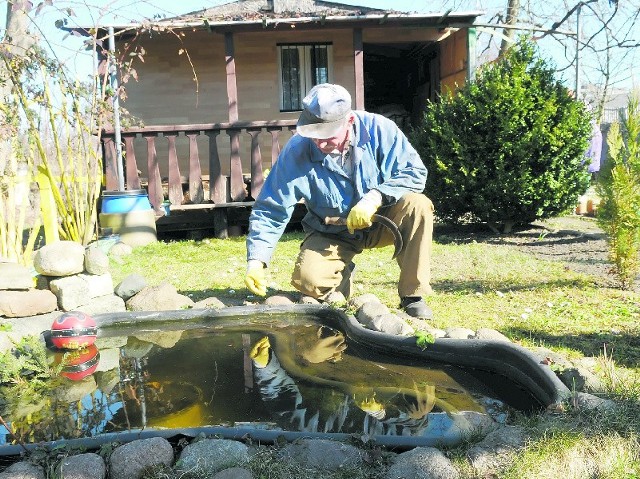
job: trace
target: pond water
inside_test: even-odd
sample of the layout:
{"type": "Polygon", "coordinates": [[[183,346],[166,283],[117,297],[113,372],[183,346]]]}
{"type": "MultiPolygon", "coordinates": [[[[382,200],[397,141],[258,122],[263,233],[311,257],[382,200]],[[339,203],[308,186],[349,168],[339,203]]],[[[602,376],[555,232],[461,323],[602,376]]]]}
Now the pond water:
{"type": "MultiPolygon", "coordinates": [[[[60,351],[48,351],[51,365],[63,362],[61,373],[43,392],[23,397],[7,397],[2,408],[4,419],[24,443],[94,436],[102,433],[138,430],[146,428],[172,428],[210,426],[247,426],[273,430],[381,435],[439,436],[454,429],[470,431],[481,420],[489,418],[501,422],[514,410],[529,411],[539,408],[539,404],[523,389],[495,374],[402,356],[392,351],[387,354],[374,353],[311,316],[257,315],[249,320],[229,318],[185,324],[171,322],[161,327],[111,327],[102,329],[95,348],[63,357],[60,351]]],[[[0,425],[0,444],[13,443],[12,436],[0,425]]]]}

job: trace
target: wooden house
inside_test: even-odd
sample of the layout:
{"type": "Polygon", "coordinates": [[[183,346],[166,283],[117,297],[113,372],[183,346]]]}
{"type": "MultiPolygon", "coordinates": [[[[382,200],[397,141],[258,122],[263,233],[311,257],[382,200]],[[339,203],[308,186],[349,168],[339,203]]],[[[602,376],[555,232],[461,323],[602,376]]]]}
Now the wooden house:
{"type": "MultiPolygon", "coordinates": [[[[210,228],[219,236],[226,236],[232,208],[249,208],[263,184],[263,172],[275,161],[282,145],[294,134],[303,96],[315,84],[325,82],[342,84],[351,92],[355,109],[365,109],[387,115],[405,129],[418,119],[427,100],[435,100],[442,91],[454,90],[473,75],[475,31],[472,23],[481,12],[414,14],[352,6],[318,0],[242,0],[154,23],[113,26],[116,51],[127,52],[124,58],[133,58],[137,79],[126,82],[127,99],[120,104],[145,126],[121,128],[124,167],[119,168],[114,129],[103,133],[107,190],[117,190],[121,170],[127,189],[147,188],[151,203],[158,214],[158,230],[210,228]],[[164,200],[171,201],[170,216],[162,216],[164,200]]],[[[122,75],[127,66],[120,65],[122,75]]]]}

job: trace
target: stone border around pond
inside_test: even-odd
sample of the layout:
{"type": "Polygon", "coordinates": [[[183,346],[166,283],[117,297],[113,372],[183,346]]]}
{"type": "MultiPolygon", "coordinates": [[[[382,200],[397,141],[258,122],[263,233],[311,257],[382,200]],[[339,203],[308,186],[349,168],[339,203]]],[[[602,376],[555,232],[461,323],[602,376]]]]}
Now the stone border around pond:
{"type": "MultiPolygon", "coordinates": [[[[587,367],[575,365],[550,350],[542,348],[532,352],[513,344],[496,330],[484,329],[474,331],[464,328],[451,328],[445,331],[434,329],[429,323],[390,312],[375,296],[367,294],[353,298],[345,306],[356,313],[355,317],[346,315],[344,298],[330,298],[333,306],[312,304],[315,300],[302,298],[303,305],[296,305],[285,295],[275,295],[265,300],[265,305],[226,308],[216,297],[196,303],[179,294],[167,283],[150,288],[140,275],[132,275],[117,286],[109,298],[118,297],[117,313],[94,314],[101,310],[89,311],[102,326],[121,318],[130,321],[155,321],[167,311],[122,312],[124,300],[128,302],[140,290],[146,291],[151,298],[160,298],[159,310],[167,309],[166,297],[175,298],[180,307],[193,307],[198,309],[174,311],[179,320],[209,315],[250,314],[257,312],[310,311],[340,317],[346,328],[361,341],[373,345],[381,338],[399,348],[418,349],[414,335],[416,330],[426,332],[436,340],[423,351],[426,356],[435,355],[434,359],[451,361],[449,349],[472,351],[475,359],[467,359],[471,365],[477,365],[478,354],[485,354],[485,360],[499,367],[504,351],[517,351],[517,355],[536,372],[534,381],[543,380],[539,398],[552,415],[563,407],[562,402],[568,400],[576,407],[585,409],[612,408],[614,403],[582,391],[599,392],[603,387],[587,367]],[[578,391],[572,394],[565,385],[570,385],[578,391]]],[[[59,465],[60,477],[131,478],[140,477],[133,466],[138,461],[146,467],[163,466],[176,468],[168,440],[176,431],[166,430],[130,434],[108,439],[125,443],[116,448],[107,463],[95,453],[80,454],[63,459],[59,465]]],[[[202,438],[202,434],[220,437],[226,432],[211,428],[207,430],[186,431],[195,440],[181,451],[179,462],[188,454],[205,454],[208,462],[215,464],[206,477],[251,477],[243,455],[233,463],[216,461],[216,457],[225,457],[219,451],[244,449],[248,436],[244,430],[226,431],[228,437],[220,439],[202,438]],[[204,445],[190,447],[205,441],[204,445]]],[[[329,466],[339,470],[348,465],[358,467],[366,457],[366,450],[321,437],[309,439],[305,434],[288,437],[291,442],[285,447],[287,460],[300,462],[313,468],[317,461],[335,458],[329,466]]],[[[453,465],[442,452],[433,447],[417,444],[389,444],[375,445],[397,450],[414,448],[395,456],[387,477],[423,478],[428,477],[445,477],[437,474],[447,472],[446,477],[459,477],[453,465]]],[[[467,461],[479,474],[490,471],[510,454],[524,446],[527,436],[521,427],[495,425],[495,429],[467,451],[467,461]]],[[[11,332],[0,332],[0,351],[10,349],[13,341],[30,334],[40,334],[44,337],[54,319],[65,311],[61,310],[27,317],[5,317],[2,322],[10,325],[11,332]]],[[[83,282],[95,283],[95,277],[104,278],[108,273],[100,248],[87,248],[83,259],[79,251],[74,272],[84,270],[83,282]]],[[[43,468],[22,460],[0,473],[0,479],[46,478],[43,468]]],[[[55,289],[59,305],[67,306],[73,297],[61,287],[55,289]]],[[[2,446],[0,455],[17,455],[23,450],[20,446],[2,446]]],[[[91,444],[88,437],[83,444],[89,449],[97,449],[99,444],[91,444]]],[[[113,311],[114,307],[111,300],[101,308],[113,311]]],[[[20,285],[20,291],[31,287],[26,279],[20,285]]],[[[72,447],[75,440],[57,442],[72,447]]],[[[11,280],[7,289],[15,288],[18,282],[11,280]]],[[[106,280],[99,284],[99,292],[105,288],[106,280]]],[[[55,276],[64,276],[67,272],[55,271],[55,276]]],[[[318,471],[327,471],[318,461],[318,471]]],[[[91,301],[99,303],[103,296],[98,296],[91,301]]],[[[503,372],[509,377],[515,372],[508,370],[503,372]]],[[[39,445],[49,449],[54,443],[39,445]]],[[[275,437],[261,439],[267,443],[275,437]]],[[[64,256],[55,252],[51,256],[64,256]]]]}

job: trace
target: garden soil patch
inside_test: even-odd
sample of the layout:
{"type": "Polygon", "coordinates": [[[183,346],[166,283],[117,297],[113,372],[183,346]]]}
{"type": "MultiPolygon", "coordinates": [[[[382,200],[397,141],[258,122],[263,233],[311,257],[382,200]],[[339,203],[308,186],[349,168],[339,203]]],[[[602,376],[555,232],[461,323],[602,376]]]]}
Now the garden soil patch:
{"type": "MultiPolygon", "coordinates": [[[[608,258],[608,247],[605,234],[598,226],[595,218],[575,215],[538,221],[527,225],[516,227],[508,234],[496,234],[484,225],[451,226],[437,225],[434,232],[435,241],[463,243],[474,241],[495,244],[510,245],[525,253],[541,259],[562,262],[568,270],[593,276],[597,285],[604,287],[617,287],[616,277],[612,272],[612,265],[608,258]]],[[[639,289],[637,283],[635,289],[639,289]]]]}

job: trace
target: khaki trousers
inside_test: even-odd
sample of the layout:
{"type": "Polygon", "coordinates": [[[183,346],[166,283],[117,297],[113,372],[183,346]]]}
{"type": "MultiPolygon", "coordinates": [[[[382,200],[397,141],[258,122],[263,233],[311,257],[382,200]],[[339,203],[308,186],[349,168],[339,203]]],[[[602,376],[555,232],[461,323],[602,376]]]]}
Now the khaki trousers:
{"type": "MultiPolygon", "coordinates": [[[[302,242],[300,252],[293,272],[291,284],[303,294],[323,300],[334,291],[342,292],[348,298],[350,294],[350,280],[354,257],[365,249],[393,245],[393,235],[385,226],[376,223],[368,230],[360,230],[360,237],[353,239],[316,232],[309,233],[302,242]]],[[[398,227],[403,239],[404,247],[396,259],[400,268],[398,291],[400,297],[411,296],[424,296],[432,293],[430,282],[430,262],[433,227],[433,204],[424,194],[408,193],[393,205],[381,208],[378,213],[391,219],[398,227]]]]}

